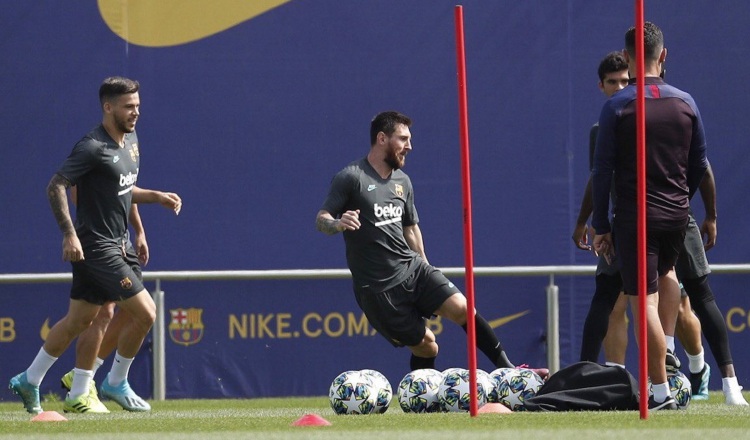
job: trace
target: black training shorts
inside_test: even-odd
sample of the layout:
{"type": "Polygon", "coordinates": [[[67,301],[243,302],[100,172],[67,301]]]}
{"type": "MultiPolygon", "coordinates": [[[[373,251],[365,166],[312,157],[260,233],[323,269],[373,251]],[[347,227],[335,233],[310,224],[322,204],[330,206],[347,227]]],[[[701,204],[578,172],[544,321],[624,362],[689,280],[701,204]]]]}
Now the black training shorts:
{"type": "MultiPolygon", "coordinates": [[[[658,292],[658,278],[667,274],[674,266],[684,242],[685,234],[685,229],[670,231],[661,231],[649,230],[647,234],[646,252],[647,266],[647,294],[658,292]]],[[[637,229],[635,223],[618,222],[615,218],[615,248],[620,264],[620,271],[623,282],[623,290],[630,295],[637,295],[638,278],[637,261],[637,229]]]]}
{"type": "Polygon", "coordinates": [[[115,246],[99,247],[84,250],[84,260],[72,263],[73,275],[70,298],[84,301],[98,305],[108,302],[125,300],[144,290],[141,268],[135,251],[129,242],[123,251],[122,247],[115,246]]]}
{"type": "Polygon", "coordinates": [[[438,308],[451,296],[461,291],[444,276],[442,272],[419,259],[417,268],[404,282],[386,291],[377,293],[360,289],[355,286],[355,297],[360,307],[364,312],[370,324],[384,337],[396,347],[418,345],[426,334],[425,319],[431,317],[438,308]]]}

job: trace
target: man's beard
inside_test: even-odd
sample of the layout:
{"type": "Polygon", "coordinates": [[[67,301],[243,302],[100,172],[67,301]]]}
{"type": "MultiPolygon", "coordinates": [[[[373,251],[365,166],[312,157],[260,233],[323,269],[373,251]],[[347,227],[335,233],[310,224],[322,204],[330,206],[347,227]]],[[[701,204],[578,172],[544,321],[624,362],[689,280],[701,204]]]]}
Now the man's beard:
{"type": "Polygon", "coordinates": [[[392,169],[397,170],[401,168],[405,165],[405,158],[401,159],[395,152],[393,149],[389,149],[385,161],[392,169]]]}
{"type": "Polygon", "coordinates": [[[121,132],[126,133],[130,133],[134,132],[134,129],[135,125],[132,126],[132,129],[129,125],[127,119],[123,119],[115,118],[115,123],[117,127],[121,132]]]}

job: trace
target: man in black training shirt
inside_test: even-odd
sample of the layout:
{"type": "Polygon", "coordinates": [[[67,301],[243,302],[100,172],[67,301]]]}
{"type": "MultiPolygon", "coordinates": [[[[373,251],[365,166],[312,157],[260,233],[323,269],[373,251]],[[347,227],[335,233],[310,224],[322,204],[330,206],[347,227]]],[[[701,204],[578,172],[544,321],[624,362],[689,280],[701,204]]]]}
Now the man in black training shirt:
{"type": "MultiPolygon", "coordinates": [[[[406,346],[412,351],[410,369],[434,368],[438,349],[434,333],[426,325],[425,319],[434,314],[449,319],[466,329],[467,311],[466,297],[440,271],[429,264],[425,252],[410,179],[402,170],[407,156],[412,150],[410,129],[411,119],[397,112],[389,111],[378,114],[371,122],[370,133],[371,148],[367,156],[350,164],[333,177],[329,193],[316,218],[317,229],[327,234],[343,232],[348,266],[351,272],[356,300],[373,327],[395,347],[406,346]]],[[[486,320],[476,312],[475,317],[477,346],[496,367],[513,367],[496,336],[486,320]]],[[[538,373],[544,377],[548,375],[547,369],[538,369],[538,373]]]]}
{"type": "MultiPolygon", "coordinates": [[[[112,302],[129,314],[130,320],[121,331],[116,358],[116,365],[101,385],[101,393],[127,409],[139,411],[147,410],[147,404],[134,393],[126,379],[132,361],[154,321],[156,308],[150,295],[143,285],[138,257],[128,239],[127,220],[133,203],[158,203],[179,213],[182,203],[177,194],[143,189],[136,186],[139,170],[140,154],[135,130],[140,104],[138,82],[123,77],[111,77],[104,80],[98,92],[103,113],[102,123],[80,140],[48,185],[47,192],[50,204],[63,236],[63,259],[72,263],[73,278],[68,313],[52,327],[44,344],[28,369],[11,379],[10,388],[21,397],[27,412],[38,413],[42,411],[39,399],[39,386],[47,371],[76,337],[89,327],[104,304],[112,302]],[[76,221],[74,226],[69,210],[66,188],[77,187],[76,221]]],[[[67,412],[101,412],[91,405],[88,392],[96,350],[89,354],[78,351],[71,392],[65,399],[63,409],[67,412]],[[72,395],[78,389],[81,395],[72,395]]]]}
{"type": "MultiPolygon", "coordinates": [[[[690,95],[667,84],[659,77],[667,54],[661,30],[652,23],[645,23],[644,55],[646,111],[647,261],[647,285],[648,363],[653,392],[649,405],[650,410],[677,409],[670,395],[665,368],[666,342],[659,311],[673,326],[677,316],[680,292],[674,272],[674,266],[682,246],[688,221],[689,200],[698,188],[707,167],[705,136],[699,112],[690,95]],[[652,294],[661,292],[659,297],[652,294]]],[[[609,99],[601,111],[593,171],[593,208],[592,225],[595,229],[594,248],[600,254],[613,255],[615,250],[620,263],[624,290],[630,297],[632,309],[638,310],[637,274],[636,99],[636,85],[632,83],[609,99]],[[613,244],[608,212],[613,173],[617,198],[614,213],[615,244],[613,244]]],[[[626,56],[632,78],[636,74],[635,29],[631,28],[626,34],[626,56]]],[[[634,316],[639,320],[637,311],[634,316]]]]}

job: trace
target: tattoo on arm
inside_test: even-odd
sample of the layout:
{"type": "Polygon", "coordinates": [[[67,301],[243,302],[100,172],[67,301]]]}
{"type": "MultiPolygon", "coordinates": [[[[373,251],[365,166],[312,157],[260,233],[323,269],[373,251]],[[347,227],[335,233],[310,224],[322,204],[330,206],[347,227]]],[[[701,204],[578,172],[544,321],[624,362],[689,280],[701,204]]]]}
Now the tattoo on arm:
{"type": "Polygon", "coordinates": [[[47,187],[47,194],[50,205],[61,232],[65,234],[75,233],[68,206],[67,199],[66,190],[71,187],[71,183],[66,179],[58,174],[54,174],[47,187]]]}
{"type": "Polygon", "coordinates": [[[337,220],[332,218],[326,217],[322,215],[318,215],[316,222],[316,226],[318,230],[326,234],[331,235],[338,233],[339,231],[337,227],[337,220]]]}

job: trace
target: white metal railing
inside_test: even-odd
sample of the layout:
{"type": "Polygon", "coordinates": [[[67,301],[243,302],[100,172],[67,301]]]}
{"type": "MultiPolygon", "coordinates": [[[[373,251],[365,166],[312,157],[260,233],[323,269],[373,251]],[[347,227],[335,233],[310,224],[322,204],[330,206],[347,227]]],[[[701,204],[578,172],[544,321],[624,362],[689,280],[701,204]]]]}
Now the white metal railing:
{"type": "MultiPolygon", "coordinates": [[[[343,279],[352,277],[348,269],[297,269],[293,270],[234,270],[212,271],[161,271],[143,272],[144,281],[155,281],[155,288],[152,294],[157,307],[156,321],[153,328],[153,345],[154,385],[153,396],[155,400],[164,400],[166,395],[165,350],[166,325],[165,320],[164,292],[161,288],[161,281],[249,280],[329,279],[343,279]]],[[[547,310],[547,349],[548,367],[552,373],[559,370],[559,289],[555,282],[555,275],[595,275],[596,266],[517,266],[495,267],[474,267],[474,276],[492,276],[497,277],[520,276],[549,276],[549,283],[546,288],[547,310]]],[[[0,274],[0,284],[61,283],[70,282],[73,276],[69,273],[23,274],[0,274]]],[[[711,266],[712,273],[723,274],[750,273],[750,264],[717,264],[711,266]]],[[[445,275],[450,277],[465,276],[465,269],[461,267],[440,268],[445,275]]]]}

